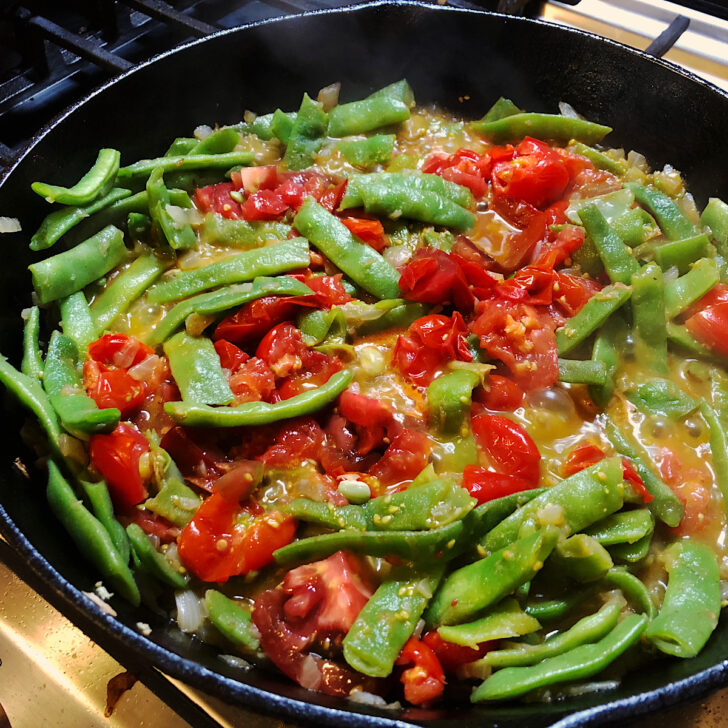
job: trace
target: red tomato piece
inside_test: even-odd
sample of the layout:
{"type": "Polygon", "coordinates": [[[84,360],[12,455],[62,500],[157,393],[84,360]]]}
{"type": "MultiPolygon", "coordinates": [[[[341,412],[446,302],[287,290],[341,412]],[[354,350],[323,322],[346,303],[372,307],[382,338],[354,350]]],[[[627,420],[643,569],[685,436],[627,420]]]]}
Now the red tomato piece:
{"type": "Polygon", "coordinates": [[[231,197],[230,193],[236,189],[236,184],[225,182],[197,189],[193,196],[193,200],[196,207],[203,212],[214,212],[219,214],[228,219],[241,219],[243,215],[240,203],[231,197]]]}
{"type": "Polygon", "coordinates": [[[687,319],[705,308],[711,307],[717,304],[728,303],[728,285],[722,283],[718,283],[712,288],[702,297],[697,301],[684,313],[687,319]]]}
{"type": "Polygon", "coordinates": [[[323,176],[314,172],[297,172],[279,175],[284,181],[276,188],[275,192],[287,205],[297,211],[307,197],[313,197],[318,201],[325,195],[329,188],[329,183],[323,176]]]}
{"type": "Polygon", "coordinates": [[[135,523],[146,533],[159,539],[162,544],[170,543],[176,540],[180,534],[179,528],[162,517],[156,515],[145,509],[132,508],[127,514],[121,518],[124,524],[135,523]]]}
{"type": "Polygon", "coordinates": [[[412,637],[405,645],[396,661],[396,665],[414,665],[402,673],[401,678],[404,688],[405,700],[414,705],[427,706],[441,697],[446,683],[444,671],[433,649],[425,642],[412,637]]]}
{"type": "Polygon", "coordinates": [[[569,454],[566,460],[561,467],[561,471],[564,477],[568,477],[602,460],[606,455],[602,449],[590,442],[586,442],[573,449],[569,454]]]}
{"type": "Polygon", "coordinates": [[[284,424],[276,434],[274,442],[259,458],[263,463],[270,466],[291,467],[307,459],[318,461],[325,439],[325,434],[316,421],[309,417],[305,417],[292,420],[284,424]]]}
{"type": "Polygon", "coordinates": [[[95,401],[99,408],[119,408],[122,418],[126,418],[140,406],[145,399],[147,388],[144,382],[137,381],[125,369],[109,369],[89,358],[84,364],[83,370],[84,378],[84,386],[89,396],[95,401]]]}
{"type": "Polygon", "coordinates": [[[247,198],[242,207],[242,215],[244,219],[249,221],[264,220],[278,220],[288,209],[288,203],[283,200],[274,190],[266,189],[262,189],[247,198]]]}
{"type": "Polygon", "coordinates": [[[213,442],[213,438],[210,433],[175,425],[166,432],[160,442],[161,447],[167,451],[186,479],[200,487],[211,490],[212,483],[226,471],[229,465],[224,455],[213,442]]]}
{"type": "Polygon", "coordinates": [[[637,493],[642,499],[643,503],[649,503],[655,498],[647,489],[642,479],[634,467],[631,461],[626,458],[622,458],[623,476],[624,480],[631,485],[637,493]]]}
{"type": "Polygon", "coordinates": [[[302,358],[308,349],[304,342],[300,330],[291,323],[283,322],[270,329],[260,342],[256,350],[256,355],[268,365],[277,377],[284,377],[302,368],[302,358]]]}
{"type": "Polygon", "coordinates": [[[720,302],[708,306],[689,317],[685,323],[687,329],[696,339],[716,353],[723,356],[728,355],[728,302],[720,302]]]}
{"type": "Polygon", "coordinates": [[[267,333],[272,327],[281,322],[293,319],[301,308],[302,304],[289,298],[277,296],[267,296],[245,304],[235,313],[222,320],[217,326],[213,334],[215,340],[223,339],[238,345],[245,345],[257,341],[267,333]]]}
{"type": "Polygon", "coordinates": [[[382,224],[378,219],[367,219],[356,217],[341,217],[341,222],[348,228],[350,232],[361,240],[380,252],[389,244],[382,224]]]}
{"type": "Polygon", "coordinates": [[[231,180],[237,189],[243,189],[246,194],[250,195],[254,194],[263,189],[273,189],[277,186],[279,181],[276,165],[264,165],[266,166],[245,167],[231,173],[231,180]]]}
{"type": "Polygon", "coordinates": [[[474,400],[483,405],[489,410],[504,411],[512,411],[518,408],[522,403],[524,396],[523,390],[512,380],[506,377],[494,374],[490,374],[485,385],[476,389],[474,393],[474,400]]]}
{"type": "Polygon", "coordinates": [[[540,477],[540,464],[541,456],[536,445],[530,436],[521,425],[505,417],[494,415],[480,415],[472,419],[472,430],[476,441],[499,472],[519,477],[534,486],[538,484],[540,477]]]}
{"type": "Polygon", "coordinates": [[[534,265],[547,269],[554,269],[569,258],[572,254],[582,246],[585,239],[585,233],[584,229],[571,226],[567,226],[560,231],[552,243],[544,242],[538,247],[536,259],[534,265]]]}
{"type": "Polygon", "coordinates": [[[253,490],[260,484],[263,476],[264,468],[262,464],[254,460],[243,460],[236,460],[223,475],[216,479],[213,485],[213,492],[220,494],[228,500],[240,502],[248,499],[253,490]]]}
{"type": "Polygon", "coordinates": [[[464,467],[462,486],[481,504],[499,498],[534,488],[538,484],[517,475],[498,473],[472,465],[464,467]]]}
{"type": "Polygon", "coordinates": [[[574,176],[569,187],[568,196],[572,199],[583,199],[599,196],[622,189],[622,180],[609,172],[587,167],[574,176]]]}
{"type": "Polygon", "coordinates": [[[396,435],[382,457],[369,469],[369,473],[377,478],[385,485],[393,485],[413,480],[427,465],[432,448],[432,443],[430,439],[425,433],[404,428],[400,433],[396,435]]]}
{"type": "Polygon", "coordinates": [[[333,214],[337,210],[345,193],[348,182],[345,178],[341,183],[331,186],[318,198],[319,204],[333,214]]]}
{"type": "Polygon", "coordinates": [[[235,398],[235,404],[240,404],[245,402],[268,401],[276,388],[274,375],[269,366],[261,358],[255,357],[249,359],[240,365],[236,371],[230,376],[229,384],[235,398]]]}
{"type": "Polygon", "coordinates": [[[305,391],[316,388],[327,382],[331,376],[342,369],[342,363],[337,357],[328,355],[308,349],[302,358],[302,368],[296,371],[279,383],[276,394],[281,399],[288,399],[305,391]]]}
{"type": "Polygon", "coordinates": [[[139,468],[140,458],[150,450],[149,441],[131,425],[121,422],[112,433],[92,435],[89,440],[89,455],[92,464],[106,482],[113,502],[119,510],[128,510],[147,498],[147,490],[139,468]]]}
{"type": "Polygon", "coordinates": [[[481,658],[495,646],[495,641],[484,642],[478,645],[477,649],[452,643],[444,640],[436,629],[423,634],[422,642],[432,649],[443,669],[447,673],[456,672],[458,668],[465,664],[472,662],[481,658]]]}
{"type": "Polygon", "coordinates": [[[234,372],[244,363],[250,358],[248,354],[238,347],[228,341],[220,339],[214,342],[214,347],[220,359],[222,368],[234,372]]]}
{"type": "Polygon", "coordinates": [[[399,285],[404,297],[410,300],[426,303],[453,303],[460,311],[471,311],[474,304],[474,297],[468,286],[468,281],[462,266],[456,257],[437,249],[424,248],[417,251],[413,259],[402,269],[399,285]]]}
{"type": "Polygon", "coordinates": [[[102,364],[119,368],[128,369],[154,354],[154,350],[134,337],[118,333],[104,335],[89,345],[88,350],[89,357],[102,364]]]}
{"type": "Polygon", "coordinates": [[[336,274],[331,276],[305,276],[302,281],[314,292],[314,296],[306,296],[305,299],[312,298],[317,307],[329,309],[333,306],[344,304],[355,299],[347,293],[342,282],[343,274],[336,274]]]}

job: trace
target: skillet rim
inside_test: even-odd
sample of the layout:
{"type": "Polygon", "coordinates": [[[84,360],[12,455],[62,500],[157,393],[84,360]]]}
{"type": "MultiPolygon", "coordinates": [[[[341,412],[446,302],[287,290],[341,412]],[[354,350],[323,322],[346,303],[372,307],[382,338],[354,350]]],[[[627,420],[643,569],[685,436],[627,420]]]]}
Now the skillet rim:
{"type": "MultiPolygon", "coordinates": [[[[344,710],[281,695],[226,676],[160,645],[103,611],[62,575],[35,548],[0,503],[0,533],[17,554],[25,558],[27,566],[41,584],[32,586],[56,608],[78,625],[96,642],[113,640],[117,649],[106,647],[120,662],[129,661],[128,655],[148,660],[151,666],[185,682],[189,681],[223,700],[230,699],[244,708],[251,708],[272,716],[290,718],[299,722],[379,728],[404,728],[422,723],[399,719],[386,712],[350,701],[344,710]]],[[[295,22],[299,19],[313,16],[340,15],[384,7],[411,8],[496,17],[515,23],[536,24],[567,35],[590,38],[632,56],[662,67],[727,99],[728,92],[671,62],[590,32],[538,19],[513,16],[489,11],[436,5],[420,0],[373,0],[353,5],[309,11],[261,20],[221,30],[204,37],[191,40],[157,55],[110,79],[61,112],[34,135],[24,149],[0,177],[0,192],[15,170],[49,133],[85,104],[121,80],[161,60],[213,39],[273,23],[295,22]]],[[[728,683],[728,658],[677,682],[667,683],[655,689],[580,710],[564,716],[552,724],[552,728],[573,728],[580,726],[602,724],[668,707],[728,683]]]]}

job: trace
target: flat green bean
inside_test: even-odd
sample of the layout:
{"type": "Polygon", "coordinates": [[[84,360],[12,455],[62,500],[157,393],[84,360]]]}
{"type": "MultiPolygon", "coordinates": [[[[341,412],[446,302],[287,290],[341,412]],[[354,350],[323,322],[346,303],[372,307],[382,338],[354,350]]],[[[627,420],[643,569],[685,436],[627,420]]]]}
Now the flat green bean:
{"type": "Polygon", "coordinates": [[[654,520],[649,510],[644,508],[627,511],[623,511],[613,514],[585,529],[586,533],[604,546],[626,543],[634,543],[653,532],[654,528],[654,520]]]}
{"type": "Polygon", "coordinates": [[[299,170],[307,168],[313,163],[314,157],[323,144],[329,123],[329,117],[322,109],[320,105],[304,93],[302,102],[290,131],[283,162],[291,170],[299,170]]]}
{"type": "Polygon", "coordinates": [[[158,552],[145,532],[135,523],[130,523],[126,530],[131,546],[133,555],[141,570],[156,579],[176,589],[184,589],[189,581],[189,576],[185,573],[181,573],[175,569],[162,553],[158,552]]]}
{"type": "Polygon", "coordinates": [[[587,583],[599,580],[613,567],[612,559],[608,551],[595,539],[585,533],[579,533],[561,541],[556,547],[549,562],[549,568],[580,583],[587,583]]]}
{"type": "Polygon", "coordinates": [[[440,375],[427,387],[427,401],[430,425],[445,433],[458,433],[462,430],[466,420],[470,415],[471,398],[473,389],[482,382],[482,376],[473,371],[464,369],[460,369],[440,375]]]}
{"type": "Polygon", "coordinates": [[[704,233],[686,238],[665,243],[655,248],[655,259],[662,269],[666,270],[674,266],[678,268],[680,274],[684,274],[690,269],[690,265],[706,255],[710,241],[708,235],[704,233]]]}
{"type": "Polygon", "coordinates": [[[204,154],[198,155],[190,154],[141,160],[133,164],[120,168],[118,172],[118,181],[142,179],[148,177],[156,168],[160,168],[164,173],[184,170],[211,169],[229,168],[238,165],[247,166],[254,161],[254,154],[250,152],[231,152],[224,154],[204,154]]]}
{"type": "Polygon", "coordinates": [[[728,254],[728,204],[718,198],[710,198],[707,205],[703,211],[700,220],[701,225],[710,229],[712,239],[716,246],[718,253],[725,258],[728,254]]]}
{"type": "Polygon", "coordinates": [[[288,236],[292,227],[283,223],[271,222],[250,222],[243,220],[228,219],[218,214],[209,213],[205,218],[199,232],[201,240],[208,243],[243,248],[258,248],[268,241],[274,239],[285,240],[288,236]]]}
{"type": "Polygon", "coordinates": [[[688,308],[718,283],[720,279],[720,274],[715,260],[710,258],[702,258],[692,265],[691,269],[683,275],[666,283],[664,291],[665,311],[668,319],[673,319],[688,308]]]}
{"type": "Polygon", "coordinates": [[[654,602],[643,582],[639,578],[632,574],[624,567],[615,567],[608,572],[604,578],[605,582],[620,589],[631,604],[646,615],[651,621],[656,616],[657,612],[654,602]]]}
{"type": "Polygon", "coordinates": [[[365,133],[381,127],[406,121],[410,116],[410,111],[408,105],[399,99],[389,96],[370,96],[368,98],[334,107],[329,113],[329,135],[338,138],[365,133]]]}
{"type": "Polygon", "coordinates": [[[615,159],[581,142],[575,141],[568,144],[568,149],[573,152],[587,158],[598,168],[619,176],[625,175],[628,166],[625,160],[621,160],[615,159]]]}
{"type": "Polygon", "coordinates": [[[497,144],[521,141],[526,135],[539,139],[566,142],[573,139],[588,144],[593,144],[602,140],[612,129],[610,127],[581,119],[557,115],[538,113],[518,113],[509,115],[494,121],[481,120],[470,125],[474,130],[483,135],[490,141],[497,144]]]}
{"type": "Polygon", "coordinates": [[[644,186],[633,182],[625,184],[635,195],[636,200],[654,216],[663,232],[668,239],[673,241],[694,236],[697,232],[694,226],[672,199],[652,186],[644,186]]]}
{"type": "Polygon", "coordinates": [[[338,143],[338,147],[345,159],[354,166],[365,169],[388,162],[393,153],[396,136],[392,134],[387,136],[382,134],[363,139],[349,140],[344,140],[338,143]]]}
{"type": "Polygon", "coordinates": [[[23,311],[24,324],[23,347],[23,358],[21,364],[21,372],[32,380],[41,380],[43,375],[44,361],[39,342],[40,312],[37,305],[23,311]]]}
{"type": "Polygon", "coordinates": [[[605,371],[605,381],[601,384],[596,384],[589,387],[590,396],[600,407],[604,408],[612,397],[615,387],[615,376],[620,362],[620,346],[624,340],[626,332],[626,324],[622,316],[611,316],[600,329],[595,338],[592,351],[592,360],[603,364],[605,371]]]}
{"type": "Polygon", "coordinates": [[[596,360],[587,360],[585,361],[577,360],[558,359],[559,377],[559,381],[571,383],[577,383],[595,385],[606,385],[608,375],[606,366],[602,361],[596,360]]]}
{"type": "Polygon", "coordinates": [[[662,272],[656,264],[650,263],[632,275],[632,295],[631,302],[633,318],[634,353],[637,361],[644,371],[659,374],[669,374],[665,309],[664,284],[662,272]]]}
{"type": "Polygon", "coordinates": [[[73,340],[80,353],[84,352],[90,343],[96,339],[100,332],[94,321],[84,291],[77,291],[59,302],[61,317],[61,324],[64,334],[73,340]]]}
{"type": "Polygon", "coordinates": [[[709,428],[709,439],[715,480],[720,489],[722,495],[724,510],[728,513],[728,437],[717,413],[705,400],[701,400],[699,405],[700,411],[709,428]]]}
{"type": "Polygon", "coordinates": [[[83,480],[78,480],[86,500],[90,504],[93,514],[105,528],[124,563],[128,565],[130,554],[130,545],[125,529],[115,517],[113,504],[105,481],[91,482],[83,480]]]}
{"type": "Polygon", "coordinates": [[[210,621],[219,632],[234,645],[247,651],[257,651],[260,645],[256,629],[252,622],[251,608],[243,602],[230,599],[216,590],[210,589],[205,592],[205,601],[210,621]]]}

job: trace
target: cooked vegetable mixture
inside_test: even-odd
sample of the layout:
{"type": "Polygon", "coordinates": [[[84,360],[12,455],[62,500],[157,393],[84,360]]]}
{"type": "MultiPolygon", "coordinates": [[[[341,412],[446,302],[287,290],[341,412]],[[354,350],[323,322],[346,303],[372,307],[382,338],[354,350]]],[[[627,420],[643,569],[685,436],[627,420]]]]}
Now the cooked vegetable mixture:
{"type": "Polygon", "coordinates": [[[160,157],[131,163],[105,148],[89,172],[71,188],[37,182],[32,189],[55,206],[29,242],[34,251],[54,250],[30,266],[37,304],[25,310],[24,356],[19,372],[0,356],[0,380],[33,413],[44,430],[49,504],[74,543],[114,593],[175,617],[180,629],[217,645],[231,664],[271,664],[305,688],[379,704],[395,700],[427,706],[470,683],[472,702],[547,699],[616,686],[638,663],[658,657],[689,658],[698,654],[717,625],[728,575],[725,544],[728,487],[728,205],[714,197],[700,215],[677,170],[651,171],[644,157],[603,143],[611,128],[583,119],[565,104],[561,114],[528,113],[501,97],[480,121],[467,122],[434,108],[416,108],[411,86],[402,80],[353,103],[338,104],[338,84],[304,99],[297,111],[245,116],[244,122],[175,139],[160,157]]]}

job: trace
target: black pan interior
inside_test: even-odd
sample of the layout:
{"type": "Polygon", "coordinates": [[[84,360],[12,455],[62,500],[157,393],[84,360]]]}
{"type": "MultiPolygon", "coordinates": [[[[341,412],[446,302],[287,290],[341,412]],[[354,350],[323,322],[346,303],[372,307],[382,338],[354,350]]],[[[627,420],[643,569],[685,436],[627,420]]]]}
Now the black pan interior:
{"type": "MultiPolygon", "coordinates": [[[[227,32],[166,55],[102,89],[51,126],[0,184],[0,214],[20,218],[24,232],[2,236],[5,263],[0,266],[0,350],[17,362],[21,338],[20,310],[30,304],[29,237],[46,211],[42,200],[30,192],[30,183],[38,178],[71,183],[90,166],[100,146],[120,148],[123,162],[159,154],[175,136],[190,134],[197,125],[239,122],[246,107],[263,113],[277,107],[296,109],[304,90],[312,94],[329,83],[342,81],[344,100],[353,100],[403,76],[410,80],[420,103],[434,102],[468,117],[479,117],[500,94],[509,96],[525,109],[555,112],[558,101],[567,101],[586,117],[615,127],[610,143],[642,151],[654,168],[669,162],[683,172],[700,205],[711,195],[728,195],[727,95],[666,64],[597,37],[534,21],[395,1],[291,18],[227,32]]],[[[451,727],[457,724],[512,726],[577,725],[614,720],[690,697],[724,681],[728,629],[724,620],[705,651],[693,661],[657,661],[650,670],[629,674],[619,689],[548,706],[470,707],[466,700],[431,710],[411,710],[403,714],[368,709],[301,690],[279,676],[258,671],[235,673],[203,645],[164,628],[164,621],[152,613],[133,613],[114,600],[120,621],[109,619],[75,589],[91,590],[95,579],[51,517],[45,504],[42,478],[32,466],[34,458],[18,437],[23,415],[9,399],[3,399],[4,428],[0,448],[0,530],[44,582],[46,595],[95,637],[132,662],[148,662],[224,698],[299,720],[336,725],[401,726],[414,723],[451,727]],[[133,627],[141,619],[155,627],[152,642],[141,637],[133,627]],[[28,465],[32,479],[26,480],[12,463],[19,457],[28,465]]]]}

